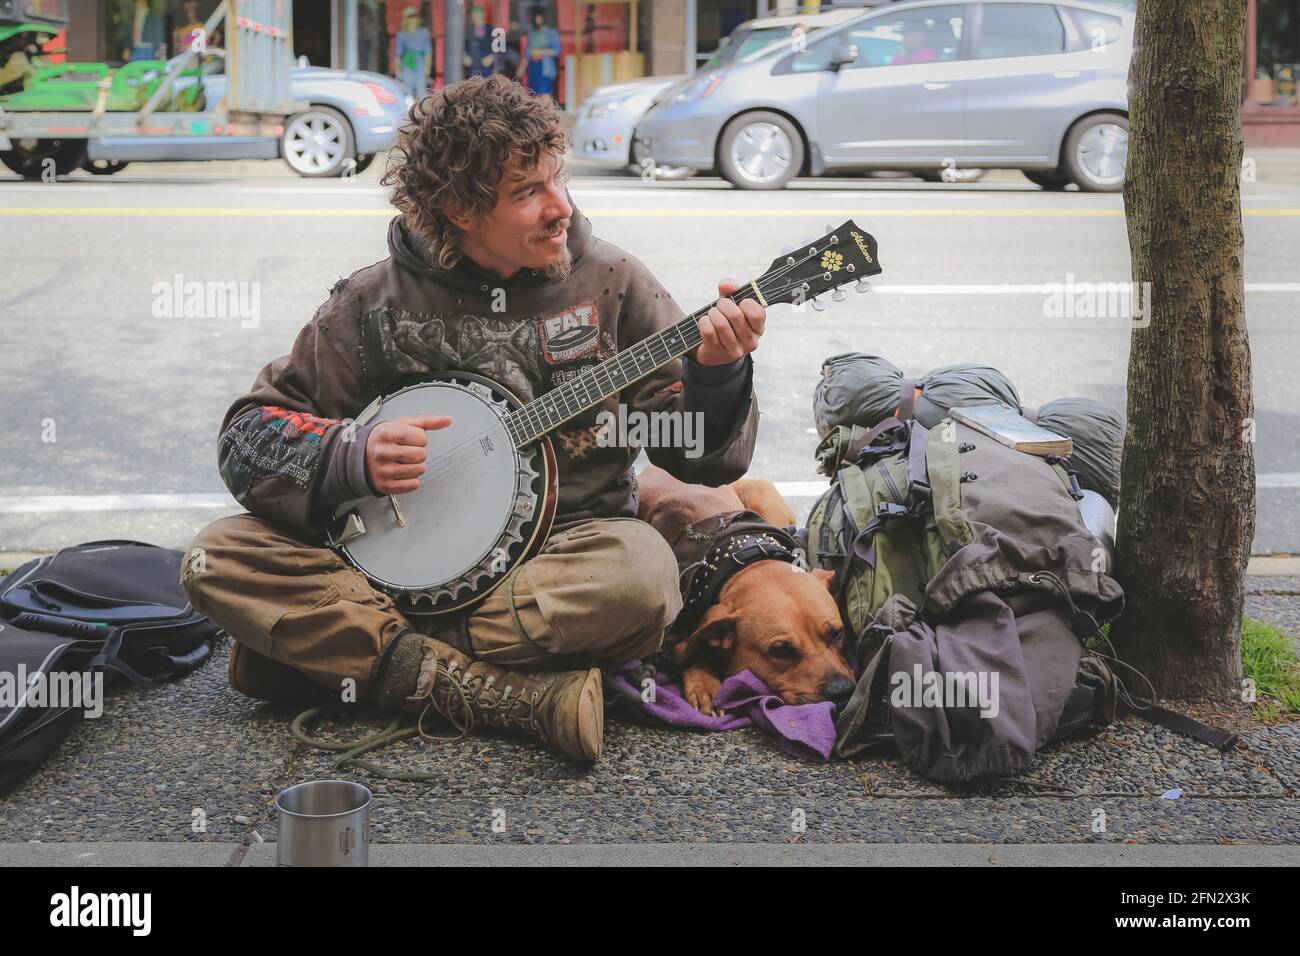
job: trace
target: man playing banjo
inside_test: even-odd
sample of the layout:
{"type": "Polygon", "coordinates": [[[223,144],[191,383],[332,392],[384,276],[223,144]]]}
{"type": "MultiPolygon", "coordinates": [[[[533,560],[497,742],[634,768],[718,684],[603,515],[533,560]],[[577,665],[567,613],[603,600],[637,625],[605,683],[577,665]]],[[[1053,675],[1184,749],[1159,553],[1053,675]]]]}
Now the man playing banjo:
{"type": "MultiPolygon", "coordinates": [[[[288,702],[355,687],[355,699],[392,711],[433,709],[463,728],[477,724],[529,734],[574,760],[595,760],[603,747],[603,702],[600,665],[652,654],[681,608],[676,561],[667,543],[636,515],[635,447],[614,447],[601,438],[597,407],[569,421],[553,435],[559,488],[551,536],[481,601],[462,614],[431,616],[399,611],[393,600],[328,545],[326,528],[340,504],[369,496],[393,496],[393,509],[429,484],[425,449],[430,433],[450,426],[446,415],[415,415],[355,426],[352,419],[401,380],[437,372],[477,372],[529,403],[685,315],[639,260],[593,235],[590,221],[571,205],[561,164],[567,137],[554,106],[501,76],[471,79],[430,95],[415,106],[385,179],[400,215],[389,225],[389,257],[338,282],[288,354],[271,362],[225,416],[218,448],[221,476],[248,513],[218,520],[200,532],[184,565],[183,582],[193,604],[234,637],[229,676],[235,689],[256,698],[288,702]]],[[[601,407],[703,415],[703,449],[646,448],[651,460],[684,481],[717,485],[740,478],[750,464],[757,424],[750,357],[762,333],[766,313],[757,300],[732,301],[737,284],[723,281],[716,305],[700,320],[700,346],[625,388],[601,407]]],[[[435,493],[457,495],[457,484],[449,479],[435,493]]],[[[432,540],[428,548],[455,549],[459,542],[432,540]]]]}

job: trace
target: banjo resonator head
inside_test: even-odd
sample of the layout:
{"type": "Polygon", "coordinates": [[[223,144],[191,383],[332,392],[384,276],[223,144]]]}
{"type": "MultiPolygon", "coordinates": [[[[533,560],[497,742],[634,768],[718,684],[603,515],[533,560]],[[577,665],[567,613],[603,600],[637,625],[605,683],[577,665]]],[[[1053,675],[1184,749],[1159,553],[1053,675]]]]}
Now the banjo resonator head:
{"type": "Polygon", "coordinates": [[[549,531],[548,489],[553,483],[553,464],[545,441],[518,449],[504,419],[522,404],[512,393],[480,375],[456,372],[442,373],[384,394],[356,419],[361,424],[417,414],[449,415],[453,421],[447,428],[429,432],[425,475],[419,490],[398,496],[399,513],[388,496],[370,496],[345,503],[335,512],[330,541],[349,563],[392,597],[400,610],[426,615],[452,612],[474,604],[493,590],[526,555],[539,534],[549,531]]]}

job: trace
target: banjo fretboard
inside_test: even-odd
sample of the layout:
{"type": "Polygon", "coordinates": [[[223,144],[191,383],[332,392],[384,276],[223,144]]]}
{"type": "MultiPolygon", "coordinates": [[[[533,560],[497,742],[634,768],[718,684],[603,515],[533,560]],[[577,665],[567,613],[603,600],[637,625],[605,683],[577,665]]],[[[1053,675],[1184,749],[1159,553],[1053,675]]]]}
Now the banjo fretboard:
{"type": "MultiPolygon", "coordinates": [[[[509,414],[504,420],[517,447],[522,448],[627,387],[695,349],[702,341],[697,322],[709,312],[711,305],[698,310],[669,327],[651,335],[600,364],[586,370],[578,376],[509,414]]],[[[737,302],[758,298],[751,283],[730,297],[737,302]]]]}
{"type": "MultiPolygon", "coordinates": [[[[702,341],[697,322],[712,308],[712,303],[657,332],[505,416],[504,421],[517,448],[523,448],[627,387],[695,349],[702,341]]],[[[731,297],[736,303],[755,298],[766,306],[779,303],[799,304],[856,279],[862,280],[881,271],[875,259],[875,240],[849,220],[836,230],[796,252],[776,259],[762,276],[742,286],[731,297]]]]}

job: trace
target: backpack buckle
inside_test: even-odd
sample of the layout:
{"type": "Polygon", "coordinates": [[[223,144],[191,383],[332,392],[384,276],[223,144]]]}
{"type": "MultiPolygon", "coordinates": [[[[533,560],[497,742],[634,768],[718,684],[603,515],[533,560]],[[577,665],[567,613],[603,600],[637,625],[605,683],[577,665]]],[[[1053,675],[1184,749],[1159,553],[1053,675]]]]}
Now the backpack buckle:
{"type": "Polygon", "coordinates": [[[874,513],[877,518],[904,517],[911,515],[909,509],[904,505],[891,502],[879,502],[875,507],[874,513]]]}

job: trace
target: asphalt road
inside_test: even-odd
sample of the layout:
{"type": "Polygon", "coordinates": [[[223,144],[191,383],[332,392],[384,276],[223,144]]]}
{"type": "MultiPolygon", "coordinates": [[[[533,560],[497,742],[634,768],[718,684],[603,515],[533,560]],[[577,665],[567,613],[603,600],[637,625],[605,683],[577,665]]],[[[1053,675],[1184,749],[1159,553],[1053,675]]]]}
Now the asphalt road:
{"type": "MultiPolygon", "coordinates": [[[[285,352],[337,279],[384,256],[389,207],[373,170],[354,181],[304,181],[281,173],[275,164],[135,167],[112,179],[83,176],[49,185],[0,177],[0,340],[5,386],[0,392],[0,551],[45,550],[96,537],[129,536],[182,547],[199,525],[233,508],[216,473],[215,438],[223,413],[267,361],[285,352]],[[155,283],[187,280],[258,284],[260,315],[252,319],[157,317],[155,283]]],[[[782,481],[805,513],[814,474],[811,396],[823,357],[855,349],[885,355],[912,375],[949,362],[983,361],[1007,372],[1029,405],[1072,394],[1124,404],[1130,321],[1046,317],[1042,283],[1128,281],[1129,259],[1121,197],[1042,191],[1014,180],[962,186],[858,179],[805,181],[779,193],[742,192],[711,178],[663,185],[610,176],[577,176],[570,189],[601,235],[644,260],[687,311],[715,297],[718,278],[757,276],[777,254],[851,217],[876,237],[884,270],[872,292],[802,313],[775,307],[757,361],[757,385],[763,416],[753,473],[782,481]]],[[[1294,371],[1300,355],[1300,330],[1292,314],[1300,290],[1294,252],[1300,235],[1300,184],[1260,183],[1245,185],[1247,300],[1258,408],[1256,456],[1261,483],[1256,552],[1300,552],[1300,390],[1294,371]]]]}

